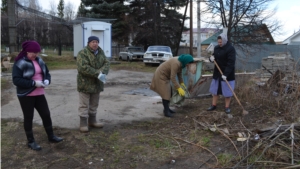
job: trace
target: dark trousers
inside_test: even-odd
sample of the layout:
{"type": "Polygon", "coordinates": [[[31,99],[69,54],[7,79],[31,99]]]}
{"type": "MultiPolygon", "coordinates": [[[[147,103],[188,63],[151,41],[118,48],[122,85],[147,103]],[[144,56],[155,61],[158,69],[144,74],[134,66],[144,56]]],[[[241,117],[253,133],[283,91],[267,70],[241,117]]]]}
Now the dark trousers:
{"type": "Polygon", "coordinates": [[[52,129],[52,122],[50,114],[50,112],[47,101],[44,95],[40,95],[38,96],[32,96],[18,97],[23,113],[24,117],[24,126],[25,132],[29,132],[32,131],[32,125],[34,114],[34,108],[36,109],[40,116],[43,122],[43,127],[44,125],[45,129],[51,127],[52,129]]]}

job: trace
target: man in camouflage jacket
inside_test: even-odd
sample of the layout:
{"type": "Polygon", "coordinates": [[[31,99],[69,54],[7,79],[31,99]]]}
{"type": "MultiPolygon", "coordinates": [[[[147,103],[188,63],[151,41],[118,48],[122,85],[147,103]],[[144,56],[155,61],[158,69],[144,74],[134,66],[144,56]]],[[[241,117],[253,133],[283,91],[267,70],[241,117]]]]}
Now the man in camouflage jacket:
{"type": "Polygon", "coordinates": [[[96,117],[100,96],[100,92],[103,91],[104,85],[102,81],[100,81],[98,77],[100,73],[107,75],[109,71],[110,63],[107,59],[103,51],[99,46],[99,38],[95,36],[90,36],[88,39],[88,45],[78,53],[77,58],[77,68],[78,72],[77,79],[77,89],[79,93],[79,104],[80,128],[80,132],[88,132],[88,125],[91,127],[99,127],[97,128],[103,127],[103,124],[96,121],[96,117]]]}

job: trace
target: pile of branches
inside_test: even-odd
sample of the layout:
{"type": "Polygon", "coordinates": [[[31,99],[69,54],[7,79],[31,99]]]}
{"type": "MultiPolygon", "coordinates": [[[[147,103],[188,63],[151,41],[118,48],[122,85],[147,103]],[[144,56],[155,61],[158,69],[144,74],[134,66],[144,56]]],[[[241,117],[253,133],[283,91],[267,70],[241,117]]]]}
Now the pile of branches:
{"type": "MultiPolygon", "coordinates": [[[[229,140],[229,145],[231,145],[235,148],[235,152],[236,158],[233,158],[230,162],[231,167],[227,166],[227,167],[236,169],[243,168],[255,168],[259,167],[268,168],[281,168],[285,169],[296,168],[300,168],[300,123],[284,124],[286,125],[279,124],[275,126],[260,130],[256,129],[247,129],[242,122],[240,118],[240,124],[235,126],[234,128],[230,128],[229,124],[210,124],[207,121],[200,118],[194,118],[194,122],[199,125],[202,129],[209,130],[214,132],[218,132],[227,139],[229,140]]],[[[208,151],[214,155],[211,157],[216,157],[219,152],[208,151]]],[[[206,163],[212,159],[208,159],[205,163],[206,163]]]]}
{"type": "Polygon", "coordinates": [[[273,168],[273,167],[288,168],[300,168],[300,123],[294,123],[286,125],[279,125],[278,127],[264,130],[258,130],[255,132],[250,132],[256,135],[251,135],[249,131],[247,140],[241,140],[246,142],[247,147],[246,154],[240,161],[233,166],[233,168],[238,168],[243,167],[250,168],[255,165],[256,167],[261,166],[273,168]],[[251,143],[251,141],[258,142],[252,147],[250,151],[247,150],[251,143]],[[249,163],[249,158],[255,154],[256,159],[249,163]],[[255,139],[250,140],[251,137],[255,139]],[[291,154],[288,156],[288,152],[291,154]]]}
{"type": "Polygon", "coordinates": [[[285,81],[281,80],[286,76],[282,72],[278,70],[271,77],[267,82],[261,82],[253,79],[246,85],[236,88],[236,92],[239,99],[243,102],[247,102],[247,109],[258,109],[263,107],[267,108],[273,112],[276,112],[283,115],[285,119],[291,121],[295,121],[300,115],[300,78],[296,78],[291,81],[285,81]]]}

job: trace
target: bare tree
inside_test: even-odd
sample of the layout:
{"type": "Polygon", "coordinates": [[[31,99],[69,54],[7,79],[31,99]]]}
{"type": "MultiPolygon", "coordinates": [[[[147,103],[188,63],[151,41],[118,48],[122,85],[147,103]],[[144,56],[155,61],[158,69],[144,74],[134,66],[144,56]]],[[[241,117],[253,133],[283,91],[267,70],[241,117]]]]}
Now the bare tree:
{"type": "Polygon", "coordinates": [[[65,5],[64,12],[65,20],[68,21],[73,20],[75,17],[75,13],[76,15],[74,8],[75,8],[73,4],[70,2],[69,2],[65,5]]]}
{"type": "MultiPolygon", "coordinates": [[[[277,9],[270,9],[269,6],[274,0],[207,0],[205,10],[206,14],[210,13],[212,16],[207,18],[210,23],[215,25],[218,27],[228,28],[227,33],[228,40],[233,44],[236,50],[237,61],[236,65],[240,65],[237,69],[243,70],[246,66],[254,68],[257,66],[261,59],[257,56],[261,52],[269,52],[270,48],[266,45],[274,45],[276,44],[273,38],[272,34],[279,32],[281,27],[280,22],[273,18],[273,17],[277,9]]],[[[214,41],[217,41],[216,37],[214,41]]]]}
{"type": "Polygon", "coordinates": [[[27,6],[33,9],[41,11],[42,9],[42,7],[40,5],[38,0],[29,0],[29,6],[27,6]]]}
{"type": "Polygon", "coordinates": [[[49,5],[50,11],[49,9],[49,14],[55,16],[57,13],[57,3],[56,5],[55,0],[51,0],[49,1],[49,5]]]}
{"type": "Polygon", "coordinates": [[[18,0],[18,1],[21,5],[26,6],[28,7],[29,1],[30,0],[18,0]]]}
{"type": "MultiPolygon", "coordinates": [[[[29,40],[35,40],[39,42],[43,48],[46,46],[58,46],[59,41],[61,47],[68,47],[73,45],[73,32],[71,26],[66,24],[60,20],[59,21],[54,17],[50,17],[46,14],[42,14],[43,10],[37,10],[32,8],[38,8],[38,2],[36,5],[37,0],[36,1],[22,0],[18,0],[18,3],[16,11],[17,18],[16,19],[16,39],[17,49],[20,50],[22,42],[29,40]],[[58,40],[63,34],[63,38],[60,39],[61,41],[58,40]]],[[[9,43],[8,23],[8,19],[7,15],[1,14],[1,44],[5,45],[9,43]]]]}
{"type": "Polygon", "coordinates": [[[210,18],[210,22],[218,26],[227,27],[228,29],[227,36],[229,41],[236,43],[239,43],[247,41],[248,43],[259,42],[272,41],[274,39],[269,39],[266,37],[270,37],[270,33],[278,32],[279,28],[281,27],[278,21],[272,18],[277,9],[270,10],[268,7],[269,4],[275,0],[208,0],[204,2],[208,5],[206,7],[205,12],[209,12],[213,14],[210,18]],[[267,26],[268,31],[261,31],[267,28],[264,26],[267,26]]]}

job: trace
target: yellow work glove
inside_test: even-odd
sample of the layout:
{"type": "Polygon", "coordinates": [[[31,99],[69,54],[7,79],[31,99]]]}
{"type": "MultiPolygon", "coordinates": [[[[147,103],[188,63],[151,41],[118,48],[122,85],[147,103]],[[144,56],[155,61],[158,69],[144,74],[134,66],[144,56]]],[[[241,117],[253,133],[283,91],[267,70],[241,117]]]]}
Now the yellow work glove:
{"type": "Polygon", "coordinates": [[[183,89],[186,89],[186,87],[184,83],[180,83],[180,84],[183,89]]]}
{"type": "Polygon", "coordinates": [[[180,96],[185,96],[185,92],[181,87],[177,89],[178,92],[180,96]]]}

